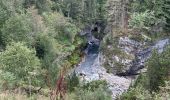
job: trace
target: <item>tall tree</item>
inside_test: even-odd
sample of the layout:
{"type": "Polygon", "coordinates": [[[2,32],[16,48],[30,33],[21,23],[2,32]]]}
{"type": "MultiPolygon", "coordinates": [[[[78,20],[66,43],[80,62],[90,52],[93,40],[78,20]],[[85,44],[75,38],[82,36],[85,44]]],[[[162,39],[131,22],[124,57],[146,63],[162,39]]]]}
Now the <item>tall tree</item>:
{"type": "Polygon", "coordinates": [[[165,81],[168,76],[170,69],[170,60],[169,62],[170,56],[170,48],[168,48],[161,54],[159,53],[155,50],[153,53],[151,58],[149,59],[148,64],[148,70],[147,74],[148,78],[148,85],[149,89],[151,92],[154,91],[159,91],[159,87],[162,86],[166,85],[165,84],[165,81]]]}
{"type": "MultiPolygon", "coordinates": [[[[169,16],[170,12],[169,8],[170,10],[170,1],[168,0],[133,0],[132,7],[133,11],[132,9],[132,12],[137,12],[135,11],[140,12],[144,12],[148,10],[151,11],[153,11],[155,16],[156,17],[158,21],[157,22],[162,23],[160,22],[164,23],[165,20],[166,22],[166,28],[164,28],[168,30],[169,29],[170,21],[169,22],[170,17],[169,16]]],[[[154,23],[156,24],[158,23],[154,23]]]]}

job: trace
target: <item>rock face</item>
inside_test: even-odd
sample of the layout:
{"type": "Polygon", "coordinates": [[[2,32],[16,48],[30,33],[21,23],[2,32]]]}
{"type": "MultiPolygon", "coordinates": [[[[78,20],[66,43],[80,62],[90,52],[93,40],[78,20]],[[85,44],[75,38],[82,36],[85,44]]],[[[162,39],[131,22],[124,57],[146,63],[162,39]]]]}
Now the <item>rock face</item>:
{"type": "MultiPolygon", "coordinates": [[[[140,69],[144,68],[145,63],[151,55],[153,49],[157,49],[160,54],[169,43],[169,39],[165,39],[157,41],[155,44],[149,46],[144,48],[144,44],[147,44],[144,42],[139,42],[129,38],[130,37],[125,36],[116,37],[118,38],[111,42],[118,44],[114,45],[110,42],[109,45],[105,44],[105,46],[104,51],[99,51],[99,46],[102,46],[97,42],[93,42],[93,40],[98,40],[96,39],[89,39],[90,43],[89,41],[87,48],[85,49],[86,55],[83,61],[76,67],[75,71],[81,78],[81,79],[87,81],[85,82],[90,82],[96,80],[106,80],[108,84],[109,89],[112,91],[112,96],[113,100],[117,97],[116,96],[120,95],[128,89],[134,79],[125,77],[122,76],[127,76],[136,75],[140,69]],[[107,68],[110,66],[113,73],[108,73],[107,69],[104,68],[104,63],[110,61],[108,65],[107,63],[107,68]],[[124,67],[118,70],[117,68],[121,67],[119,66],[124,67]],[[120,63],[118,66],[115,62],[120,63]],[[115,48],[119,50],[119,52],[116,51],[115,48]]],[[[114,40],[114,38],[111,38],[111,40],[114,40]]]]}
{"type": "Polygon", "coordinates": [[[154,45],[149,46],[149,47],[144,49],[140,48],[137,49],[137,52],[133,53],[135,54],[135,59],[130,63],[132,64],[128,70],[123,74],[126,75],[130,75],[137,74],[139,70],[144,68],[146,60],[147,61],[151,56],[153,48],[154,49],[155,49],[159,52],[157,53],[162,53],[164,49],[168,44],[169,46],[170,41],[169,43],[169,39],[165,39],[157,41],[154,45]]]}
{"type": "Polygon", "coordinates": [[[151,44],[149,42],[141,41],[137,41],[132,39],[128,36],[118,36],[112,37],[114,36],[110,35],[104,38],[106,39],[103,40],[102,53],[103,51],[104,61],[103,65],[107,70],[108,72],[121,76],[129,76],[138,74],[139,69],[143,69],[145,65],[144,65],[145,63],[151,55],[153,49],[157,49],[160,54],[169,43],[169,39],[163,39],[151,44]]]}
{"type": "Polygon", "coordinates": [[[83,61],[75,68],[75,72],[80,76],[82,81],[89,82],[96,80],[106,80],[108,84],[109,89],[112,91],[112,96],[113,100],[117,97],[116,96],[121,94],[128,89],[131,83],[131,79],[130,78],[128,79],[123,77],[117,76],[111,73],[112,74],[107,73],[107,70],[102,66],[104,61],[103,56],[99,51],[99,47],[100,45],[98,41],[94,41],[94,40],[98,40],[93,37],[91,33],[86,33],[87,39],[88,41],[86,49],[84,50],[86,54],[86,55],[83,61]],[[91,37],[93,38],[89,38],[90,37],[91,37]]]}
{"type": "MultiPolygon", "coordinates": [[[[125,18],[124,13],[123,14],[124,9],[119,9],[122,0],[109,0],[108,4],[108,8],[110,13],[109,21],[108,25],[105,30],[107,34],[102,41],[102,42],[95,38],[92,33],[93,31],[93,27],[89,27],[82,31],[80,34],[86,36],[88,42],[87,45],[86,49],[83,51],[87,54],[86,55],[80,64],[75,68],[75,72],[80,76],[82,81],[89,82],[96,80],[106,80],[108,84],[109,89],[112,91],[112,99],[115,100],[117,96],[128,90],[129,86],[131,85],[134,80],[134,79],[126,76],[134,75],[138,74],[139,70],[144,68],[145,64],[145,63],[151,55],[153,49],[157,49],[160,54],[169,43],[169,39],[164,39],[156,42],[155,44],[151,45],[145,45],[148,43],[144,41],[137,41],[131,38],[126,34],[127,35],[120,35],[119,33],[113,34],[114,33],[112,29],[114,27],[124,27],[125,22],[123,25],[123,23],[125,18]],[[119,16],[120,15],[123,17],[119,18],[119,16]],[[119,36],[115,35],[119,34],[119,36]]],[[[124,0],[127,1],[129,0],[124,0]]],[[[96,29],[99,30],[101,29],[96,29]]]]}

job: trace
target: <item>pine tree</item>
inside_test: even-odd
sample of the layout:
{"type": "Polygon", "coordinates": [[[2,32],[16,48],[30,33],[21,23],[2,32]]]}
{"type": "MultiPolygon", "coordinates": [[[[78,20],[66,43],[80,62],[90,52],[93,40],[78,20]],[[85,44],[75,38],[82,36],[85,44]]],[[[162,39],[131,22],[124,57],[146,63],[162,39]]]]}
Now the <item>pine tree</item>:
{"type": "Polygon", "coordinates": [[[166,0],[165,4],[164,5],[163,9],[165,13],[164,16],[165,14],[166,22],[166,30],[170,31],[170,0],[166,0]]]}
{"type": "Polygon", "coordinates": [[[158,87],[166,85],[165,84],[165,80],[167,79],[170,69],[170,60],[169,62],[170,56],[170,48],[166,48],[166,50],[161,54],[159,53],[155,50],[154,50],[151,58],[149,59],[148,64],[148,70],[147,74],[148,78],[148,87],[151,92],[154,91],[159,91],[160,88],[158,87]]]}

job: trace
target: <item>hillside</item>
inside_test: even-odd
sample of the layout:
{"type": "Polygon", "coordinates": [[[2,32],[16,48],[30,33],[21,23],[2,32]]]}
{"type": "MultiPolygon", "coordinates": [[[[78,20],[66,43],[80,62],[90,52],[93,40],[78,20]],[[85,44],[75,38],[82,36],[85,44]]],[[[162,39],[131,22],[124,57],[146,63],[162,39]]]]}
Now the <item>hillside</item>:
{"type": "Polygon", "coordinates": [[[170,98],[169,94],[170,84],[170,46],[169,48],[170,40],[170,0],[0,0],[0,100],[167,100],[170,98]]]}

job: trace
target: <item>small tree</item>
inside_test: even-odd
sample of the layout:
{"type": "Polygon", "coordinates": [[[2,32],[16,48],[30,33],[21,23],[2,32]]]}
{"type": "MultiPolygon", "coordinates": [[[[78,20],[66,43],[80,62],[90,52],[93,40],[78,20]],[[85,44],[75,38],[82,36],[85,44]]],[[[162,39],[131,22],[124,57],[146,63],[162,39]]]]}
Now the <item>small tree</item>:
{"type": "Polygon", "coordinates": [[[67,85],[69,92],[73,92],[75,89],[75,88],[79,86],[79,79],[77,75],[76,76],[76,72],[73,72],[73,74],[69,76],[68,75],[67,82],[68,87],[67,85]]]}
{"type": "Polygon", "coordinates": [[[48,26],[48,31],[49,35],[54,37],[56,39],[60,41],[70,43],[74,42],[75,37],[80,30],[75,25],[70,23],[64,16],[59,13],[45,13],[43,14],[46,26],[48,26]]]}
{"type": "Polygon", "coordinates": [[[154,91],[159,91],[159,86],[164,86],[165,84],[165,80],[167,77],[170,70],[170,60],[169,62],[170,56],[170,48],[168,48],[168,49],[161,54],[160,54],[155,50],[153,53],[151,58],[149,59],[148,64],[148,73],[147,71],[148,79],[148,85],[149,89],[151,92],[154,91]]]}
{"type": "Polygon", "coordinates": [[[2,38],[5,43],[6,44],[12,41],[16,41],[16,42],[20,41],[24,41],[27,42],[31,40],[29,40],[33,34],[32,33],[32,27],[29,19],[28,16],[27,16],[23,14],[24,15],[16,15],[12,17],[11,17],[7,20],[3,26],[2,30],[1,28],[2,34],[2,38]]]}
{"type": "MultiPolygon", "coordinates": [[[[170,23],[169,19],[170,21],[170,15],[169,17],[170,12],[169,8],[170,4],[170,0],[133,0],[132,6],[131,4],[132,10],[133,12],[137,12],[141,13],[146,11],[148,10],[154,12],[155,19],[156,17],[157,19],[157,20],[155,24],[160,24],[161,22],[161,25],[163,28],[165,23],[166,25],[165,29],[169,30],[170,23]]],[[[150,21],[152,21],[151,19],[150,21]]]]}
{"type": "Polygon", "coordinates": [[[161,68],[162,70],[161,65],[159,61],[160,61],[159,58],[160,60],[159,56],[160,56],[156,50],[153,52],[153,54],[151,58],[148,63],[148,86],[151,92],[152,91],[158,91],[159,89],[159,85],[162,85],[164,82],[163,77],[163,73],[165,73],[161,70],[161,68]]]}
{"type": "Polygon", "coordinates": [[[150,30],[151,26],[155,24],[156,22],[157,24],[158,18],[157,20],[154,14],[154,12],[146,11],[145,12],[139,13],[134,13],[131,15],[131,19],[129,21],[129,26],[132,28],[142,30],[142,29],[149,30],[150,30]]]}
{"type": "Polygon", "coordinates": [[[40,73],[40,64],[39,60],[35,55],[35,51],[26,47],[23,43],[17,42],[19,43],[12,43],[12,44],[7,46],[5,51],[1,52],[0,55],[0,69],[6,72],[8,72],[16,76],[17,83],[19,84],[21,83],[28,84],[28,78],[31,78],[34,83],[36,84],[40,81],[37,78],[40,73]]]}

